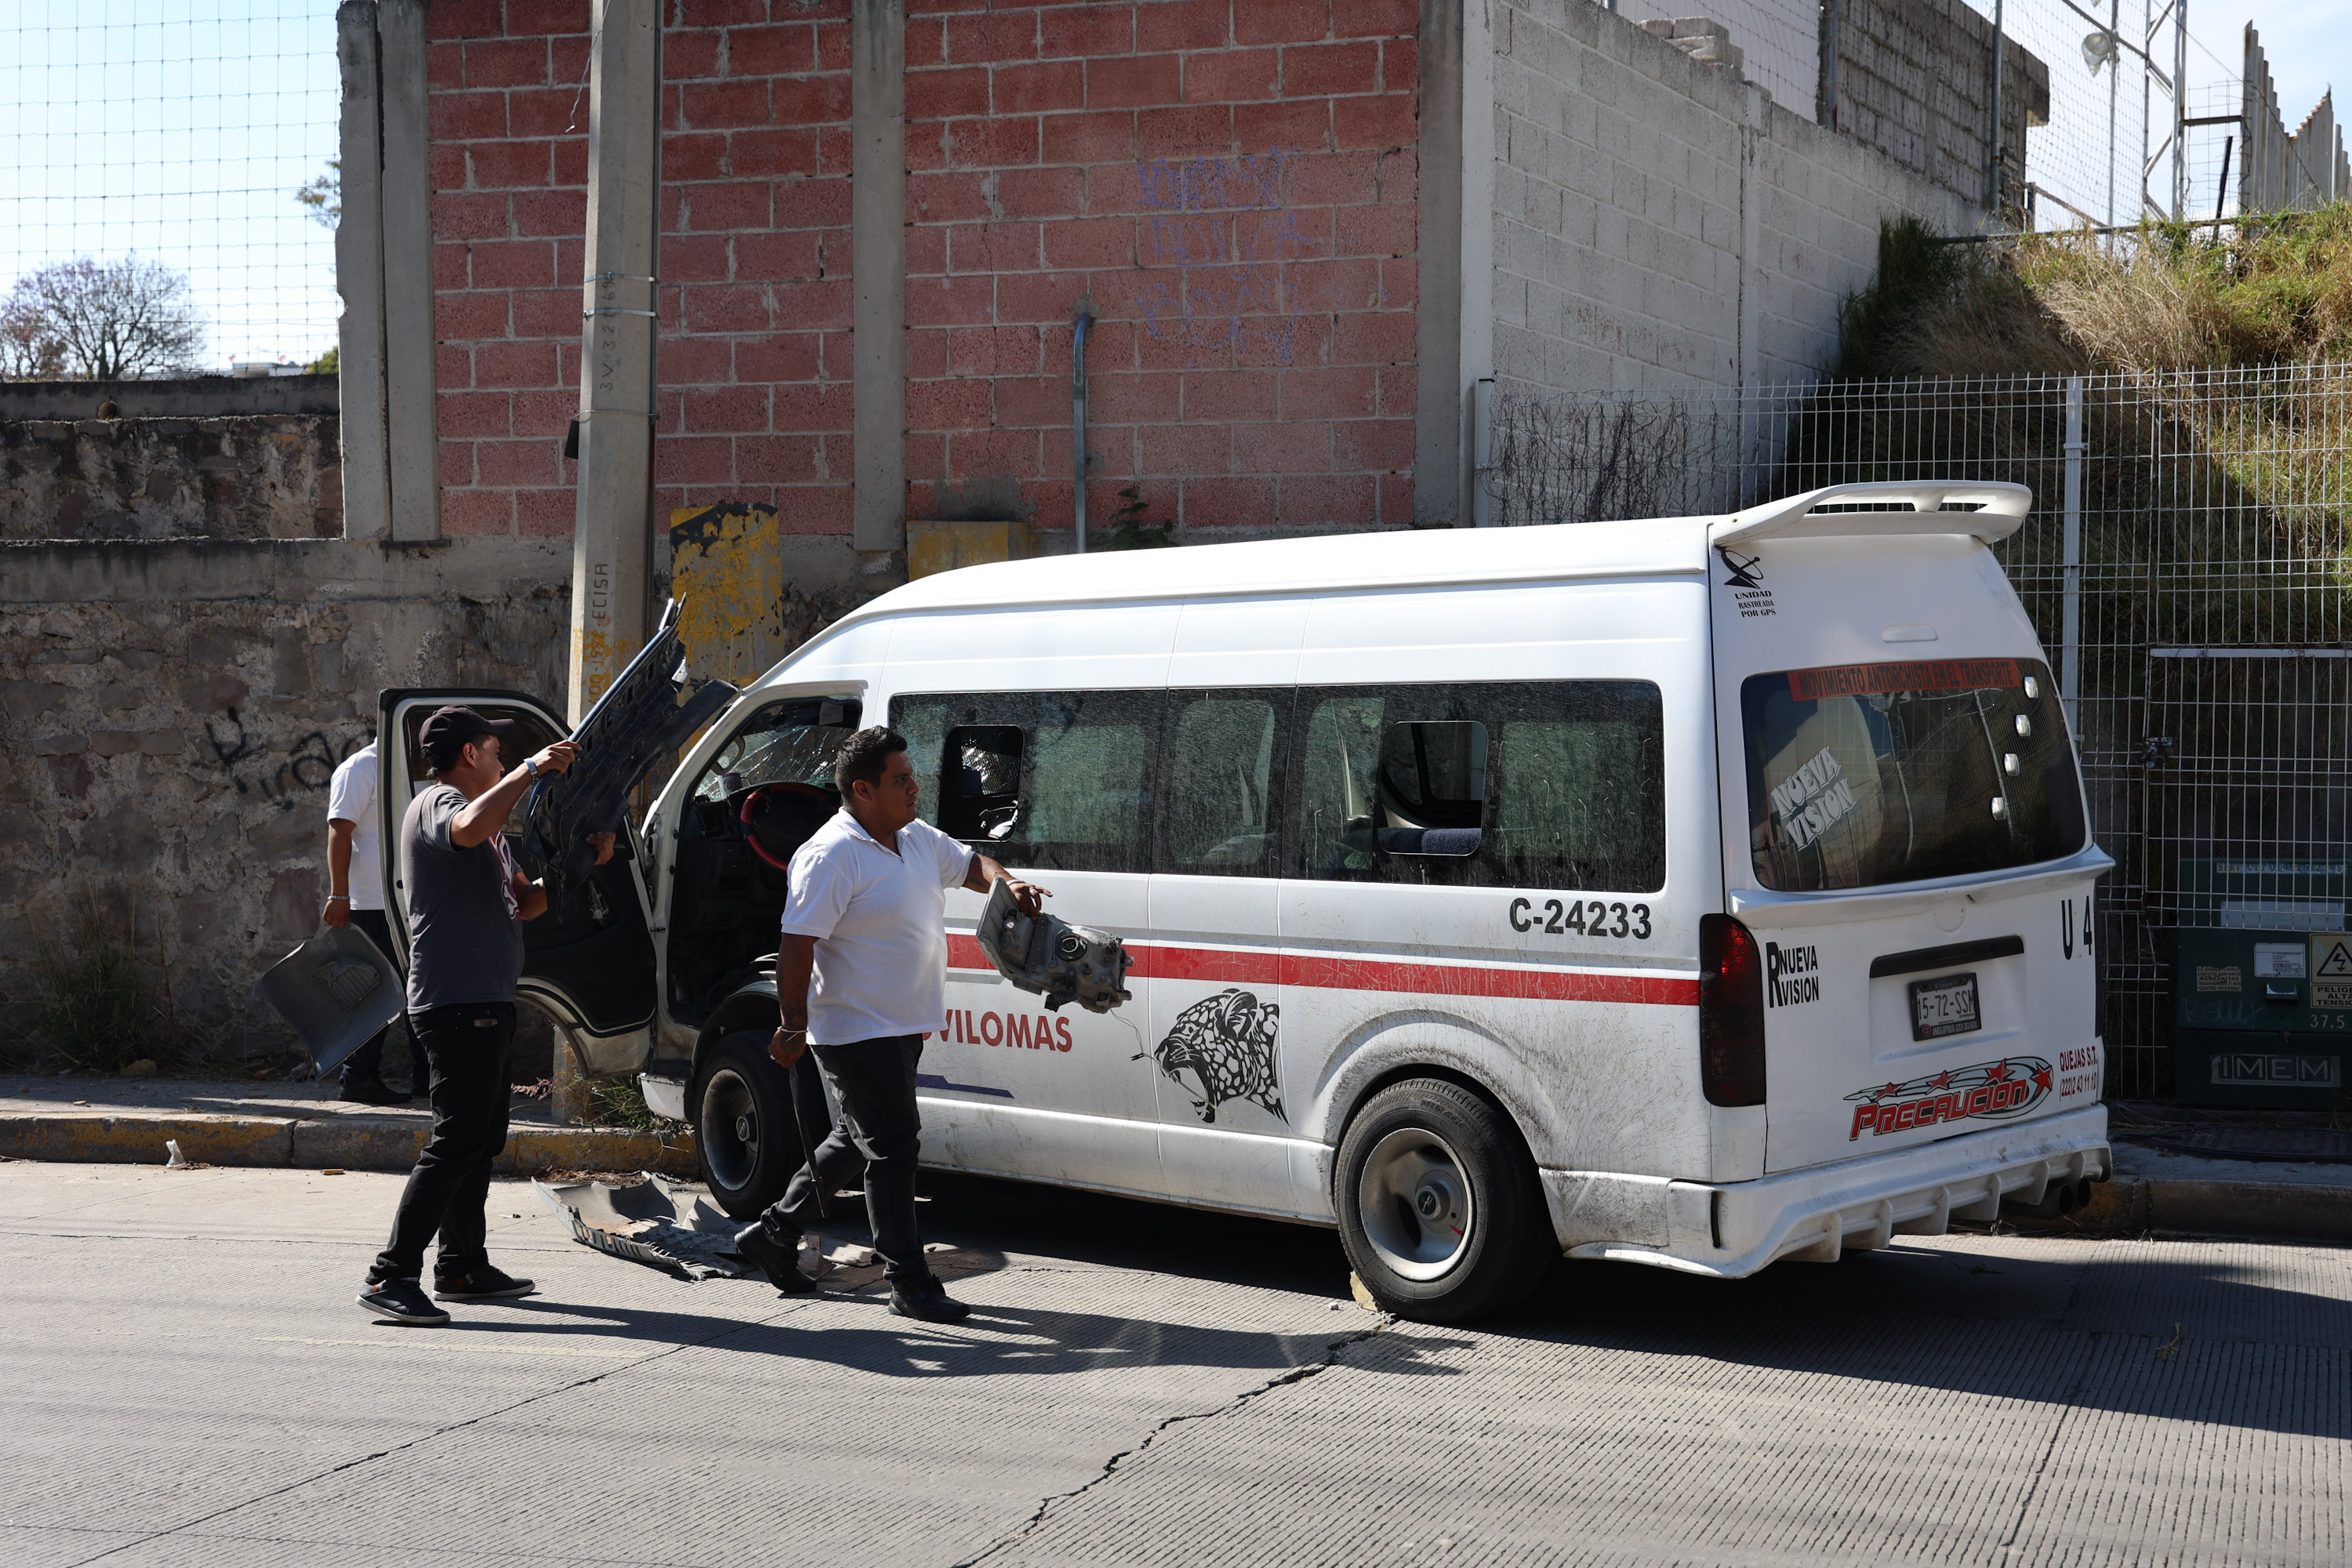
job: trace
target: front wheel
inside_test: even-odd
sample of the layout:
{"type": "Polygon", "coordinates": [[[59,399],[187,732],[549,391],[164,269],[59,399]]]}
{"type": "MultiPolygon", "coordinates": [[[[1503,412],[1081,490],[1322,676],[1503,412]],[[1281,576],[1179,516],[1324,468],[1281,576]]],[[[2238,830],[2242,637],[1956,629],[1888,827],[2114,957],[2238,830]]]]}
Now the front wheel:
{"type": "Polygon", "coordinates": [[[1418,1321],[1453,1323],[1507,1310],[1531,1291],[1557,1249],[1532,1163],[1509,1120],[1491,1101],[1455,1083],[1439,1079],[1410,1079],[1381,1089],[1353,1118],[1339,1147],[1336,1195],[1343,1246],[1359,1278],[1381,1309],[1418,1321]]]}
{"type": "Polygon", "coordinates": [[[706,1049],[688,1099],[699,1170],[718,1205],[731,1216],[749,1221],[779,1198],[803,1160],[793,1121],[788,1075],[767,1057],[768,1034],[754,1030],[727,1034],[706,1049]]]}

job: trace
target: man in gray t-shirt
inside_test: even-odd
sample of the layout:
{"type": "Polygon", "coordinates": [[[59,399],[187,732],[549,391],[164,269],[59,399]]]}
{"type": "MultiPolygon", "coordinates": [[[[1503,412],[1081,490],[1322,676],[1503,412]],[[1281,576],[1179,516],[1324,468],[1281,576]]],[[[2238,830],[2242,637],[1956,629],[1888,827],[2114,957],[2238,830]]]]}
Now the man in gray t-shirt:
{"type": "MultiPolygon", "coordinates": [[[[524,963],[520,921],[538,917],[548,906],[544,889],[515,869],[501,832],[508,816],[541,773],[565,773],[579,753],[572,742],[558,742],[507,772],[499,750],[515,723],[487,719],[468,707],[444,707],[426,719],[417,738],[431,780],[411,801],[400,826],[396,855],[409,931],[408,1021],[411,1036],[429,1064],[434,1130],[404,1190],[389,1243],[374,1262],[358,1303],[378,1316],[413,1324],[441,1324],[449,1319],[420,1288],[424,1247],[438,1233],[435,1296],[443,1300],[484,1300],[530,1294],[533,1285],[499,1271],[487,1258],[485,1206],[493,1161],[505,1145],[509,1099],[508,1054],[515,1026],[515,989],[524,963]]],[[[614,834],[589,834],[600,866],[613,856],[614,834]]]]}

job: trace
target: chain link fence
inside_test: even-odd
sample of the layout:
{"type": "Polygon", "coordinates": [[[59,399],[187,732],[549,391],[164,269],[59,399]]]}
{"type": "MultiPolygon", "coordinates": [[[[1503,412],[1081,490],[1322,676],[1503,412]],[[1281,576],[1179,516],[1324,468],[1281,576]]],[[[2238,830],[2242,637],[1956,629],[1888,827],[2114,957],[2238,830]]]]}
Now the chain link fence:
{"type": "Polygon", "coordinates": [[[1777,385],[1751,391],[1561,397],[1504,392],[1493,403],[1486,496],[1495,522],[1520,524],[1715,512],[1836,482],[1925,479],[2017,481],[2033,489],[2035,511],[1998,552],[2059,672],[2083,756],[2096,837],[2117,865],[2101,889],[2100,948],[2111,1092],[2129,1099],[2169,1095],[2174,933],[2200,922],[2342,929],[2352,796],[2352,363],[2209,372],[1777,385]],[[2214,896],[2216,873],[2254,894],[2234,907],[2214,896]]]}

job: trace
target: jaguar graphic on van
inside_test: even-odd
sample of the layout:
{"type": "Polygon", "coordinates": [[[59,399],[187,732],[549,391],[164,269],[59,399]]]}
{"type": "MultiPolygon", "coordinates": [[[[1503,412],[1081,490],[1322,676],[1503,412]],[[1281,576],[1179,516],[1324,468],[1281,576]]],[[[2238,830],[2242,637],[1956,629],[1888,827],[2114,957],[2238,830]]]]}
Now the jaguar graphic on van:
{"type": "Polygon", "coordinates": [[[2028,1113],[2052,1091],[2053,1064],[2038,1057],[2013,1057],[1853,1091],[1844,1099],[1861,1102],[1854,1112],[1849,1140],[1858,1140],[1865,1130],[1876,1136],[1969,1119],[2010,1119],[2028,1113]]]}
{"type": "MultiPolygon", "coordinates": [[[[1114,1016],[1051,1016],[993,968],[975,938],[986,894],[947,889],[946,1028],[926,1043],[918,1089],[925,1167],[1334,1227],[1365,1293],[1385,1310],[1431,1322],[1469,1321],[1524,1300],[1562,1255],[1733,1279],[1997,1218],[2004,1202],[2078,1201],[2111,1171],[2093,963],[2066,961],[2053,900],[2084,912],[2111,862],[2092,839],[2075,748],[2047,653],[1995,552],[2032,509],[2023,486],[1927,479],[1836,485],[1721,514],[1551,526],[1308,534],[1159,551],[1046,555],[924,574],[860,605],[737,689],[692,678],[674,627],[604,712],[612,732],[669,735],[664,748],[591,744],[565,788],[646,804],[617,857],[531,931],[521,987],[596,1074],[636,1073],[649,1108],[688,1123],[714,1205],[747,1221],[780,1196],[803,1160],[794,1119],[819,1138],[827,1110],[814,1071],[772,1063],[779,927],[793,853],[840,809],[833,760],[850,733],[883,724],[905,738],[924,822],[1054,889],[1057,915],[1123,938],[1131,997],[1114,1016]]],[[[517,753],[566,733],[555,694],[404,689],[379,696],[384,845],[423,766],[415,729],[446,702],[518,721],[517,753]]]]}
{"type": "Polygon", "coordinates": [[[1194,1104],[1203,1123],[1214,1123],[1218,1108],[1235,1100],[1256,1103],[1278,1119],[1286,1121],[1279,1089],[1276,1051],[1279,1008],[1260,1002],[1252,993],[1234,987],[1184,1008],[1151,1055],[1166,1077],[1181,1089],[1188,1071],[1199,1087],[1194,1104]]]}

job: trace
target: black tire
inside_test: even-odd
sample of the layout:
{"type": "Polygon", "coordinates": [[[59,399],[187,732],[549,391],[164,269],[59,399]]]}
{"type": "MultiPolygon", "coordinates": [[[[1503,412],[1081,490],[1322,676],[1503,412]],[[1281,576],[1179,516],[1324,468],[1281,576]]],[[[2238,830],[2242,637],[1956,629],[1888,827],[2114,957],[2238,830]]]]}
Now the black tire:
{"type": "MultiPolygon", "coordinates": [[[[769,1031],[749,1030],[726,1035],[702,1052],[689,1092],[688,1107],[695,1138],[698,1167],[715,1202],[730,1215],[749,1221],[779,1198],[803,1160],[798,1134],[793,1123],[789,1076],[768,1058],[769,1031]]],[[[824,1130],[812,1127],[811,1139],[822,1138],[824,1130]]]]}
{"type": "Polygon", "coordinates": [[[1395,1083],[1375,1094],[1353,1117],[1339,1148],[1335,1183],[1341,1239],[1356,1275],[1381,1308],[1402,1317],[1430,1322],[1463,1322],[1504,1311],[1527,1298],[1559,1251],[1532,1161],[1510,1119],[1487,1099],[1450,1080],[1422,1079],[1395,1083]]]}

